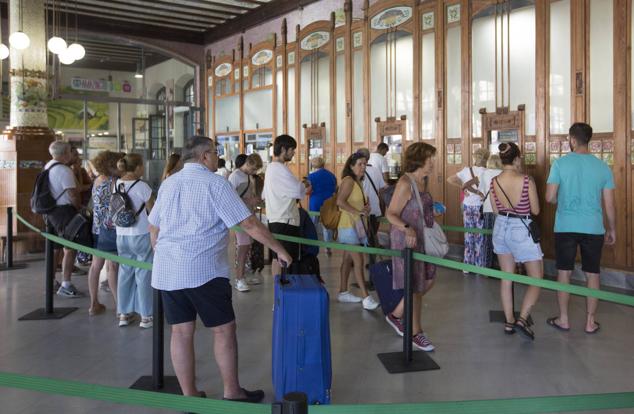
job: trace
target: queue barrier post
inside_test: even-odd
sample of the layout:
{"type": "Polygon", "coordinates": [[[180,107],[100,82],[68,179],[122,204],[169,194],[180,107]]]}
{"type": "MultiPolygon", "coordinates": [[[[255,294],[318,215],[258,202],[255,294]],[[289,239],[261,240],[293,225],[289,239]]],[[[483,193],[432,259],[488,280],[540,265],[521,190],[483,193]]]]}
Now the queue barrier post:
{"type": "Polygon", "coordinates": [[[300,392],[293,392],[285,395],[282,401],[273,403],[271,407],[271,414],[308,414],[308,403],[307,394],[300,392]]]}
{"type": "MultiPolygon", "coordinates": [[[[18,321],[38,320],[61,319],[78,309],[78,307],[54,307],[54,298],[55,262],[55,253],[54,244],[48,237],[45,242],[45,307],[37,309],[19,318],[18,321]]],[[[52,233],[54,228],[47,222],[47,233],[52,233]]]]}
{"type": "Polygon", "coordinates": [[[153,340],[152,345],[152,376],[142,376],[129,387],[132,389],[151,391],[174,394],[183,394],[176,376],[164,376],[164,313],[161,294],[159,290],[153,288],[153,319],[152,336],[153,340]]]}
{"type": "Polygon", "coordinates": [[[13,207],[9,206],[6,213],[7,217],[6,232],[6,244],[5,248],[6,252],[6,262],[0,265],[0,271],[8,271],[12,270],[23,269],[27,267],[27,265],[23,263],[14,263],[13,258],[13,243],[14,239],[13,234],[13,207]]]}
{"type": "Polygon", "coordinates": [[[402,251],[402,255],[404,262],[405,283],[404,290],[404,311],[403,320],[404,324],[403,347],[402,352],[379,353],[377,356],[388,372],[392,374],[401,373],[434,370],[440,369],[439,365],[425,352],[421,351],[414,352],[412,348],[413,318],[413,252],[411,248],[406,248],[402,251]]]}

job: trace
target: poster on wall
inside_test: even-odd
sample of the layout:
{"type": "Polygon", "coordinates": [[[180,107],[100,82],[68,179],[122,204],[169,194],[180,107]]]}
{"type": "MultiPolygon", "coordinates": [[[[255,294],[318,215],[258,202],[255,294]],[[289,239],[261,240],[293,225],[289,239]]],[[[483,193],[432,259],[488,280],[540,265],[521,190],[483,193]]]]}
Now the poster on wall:
{"type": "MultiPolygon", "coordinates": [[[[48,101],[47,106],[48,124],[50,128],[58,130],[83,130],[84,126],[84,103],[80,100],[57,99],[48,101]]],[[[91,102],[89,101],[87,105],[87,127],[89,131],[107,131],[109,128],[109,104],[100,102],[91,102]]],[[[65,92],[70,92],[72,88],[66,88],[65,92]]]]}

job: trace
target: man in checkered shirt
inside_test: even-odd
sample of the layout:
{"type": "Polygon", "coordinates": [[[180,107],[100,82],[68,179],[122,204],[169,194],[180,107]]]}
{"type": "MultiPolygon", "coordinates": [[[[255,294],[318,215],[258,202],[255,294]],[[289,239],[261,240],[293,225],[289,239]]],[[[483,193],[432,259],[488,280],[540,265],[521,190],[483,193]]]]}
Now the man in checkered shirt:
{"type": "Polygon", "coordinates": [[[152,243],[155,249],[152,277],[152,286],[161,291],[167,322],[172,325],[171,348],[172,363],[184,395],[205,397],[204,392],[198,390],[195,383],[195,372],[194,337],[196,317],[200,316],[204,326],[212,329],[214,336],[214,353],[224,384],[224,399],[248,402],[260,402],[264,396],[263,390],[248,391],[240,386],[237,369],[238,365],[236,326],[229,281],[230,273],[227,251],[229,228],[239,224],[249,235],[277,253],[279,260],[291,264],[291,258],[282,246],[244,204],[239,196],[226,179],[213,173],[217,168],[218,156],[215,144],[209,137],[194,136],[188,141],[183,153],[184,168],[165,180],[159,191],[157,200],[149,217],[152,243]]]}

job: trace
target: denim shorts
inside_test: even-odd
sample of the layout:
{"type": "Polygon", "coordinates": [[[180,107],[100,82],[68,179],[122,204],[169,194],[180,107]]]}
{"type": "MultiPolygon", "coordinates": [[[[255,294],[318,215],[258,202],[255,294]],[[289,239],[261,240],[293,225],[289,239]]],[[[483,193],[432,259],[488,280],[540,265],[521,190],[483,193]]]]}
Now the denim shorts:
{"type": "Polygon", "coordinates": [[[497,215],[495,222],[492,239],[495,253],[499,255],[512,254],[516,262],[521,263],[542,260],[543,254],[539,243],[535,243],[529,233],[527,227],[532,219],[524,219],[524,224],[520,218],[497,215]]]}
{"type": "Polygon", "coordinates": [[[366,238],[360,239],[355,228],[339,228],[337,231],[337,241],[340,243],[354,245],[366,245],[366,238]]]}

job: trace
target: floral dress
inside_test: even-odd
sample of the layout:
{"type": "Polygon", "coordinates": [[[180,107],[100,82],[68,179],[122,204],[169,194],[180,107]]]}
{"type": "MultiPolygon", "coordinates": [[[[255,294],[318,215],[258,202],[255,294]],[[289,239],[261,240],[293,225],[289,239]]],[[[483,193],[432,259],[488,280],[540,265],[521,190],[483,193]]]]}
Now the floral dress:
{"type": "Polygon", "coordinates": [[[113,185],[115,178],[113,177],[107,177],[102,183],[97,186],[93,186],[92,192],[93,206],[93,220],[92,233],[98,235],[101,227],[114,228],[109,212],[109,208],[110,198],[112,194],[113,185]]]}
{"type": "MultiPolygon", "coordinates": [[[[425,253],[424,248],[424,235],[425,227],[432,227],[434,222],[433,207],[433,200],[430,193],[420,191],[421,200],[424,207],[425,215],[423,219],[414,194],[413,193],[403,210],[402,210],[400,218],[417,232],[417,242],[413,252],[425,253]]],[[[431,264],[415,260],[413,262],[413,288],[415,292],[420,292],[424,291],[426,280],[434,279],[436,274],[436,266],[431,264]]],[[[399,257],[392,257],[393,269],[393,289],[404,289],[404,260],[399,257]]],[[[395,226],[391,226],[390,236],[392,249],[402,250],[406,247],[405,236],[405,232],[395,226]]]]}

